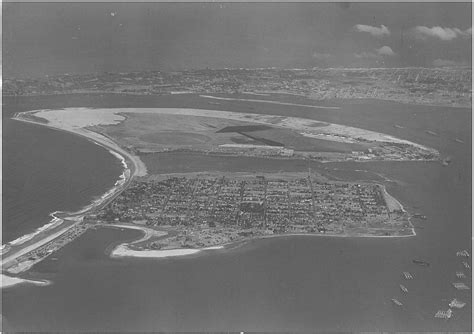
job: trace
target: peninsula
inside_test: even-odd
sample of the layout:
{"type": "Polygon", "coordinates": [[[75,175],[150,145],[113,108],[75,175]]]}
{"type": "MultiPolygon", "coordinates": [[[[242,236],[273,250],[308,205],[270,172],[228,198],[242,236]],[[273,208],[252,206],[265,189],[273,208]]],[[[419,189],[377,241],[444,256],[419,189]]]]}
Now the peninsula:
{"type": "Polygon", "coordinates": [[[392,161],[437,160],[440,154],[435,150],[406,140],[368,130],[304,118],[239,112],[181,108],[128,108],[112,109],[66,108],[59,110],[36,110],[16,114],[14,120],[33,123],[82,136],[106,148],[123,162],[124,172],[113,188],[97,200],[78,212],[55,212],[51,223],[31,234],[4,245],[2,263],[4,271],[13,274],[23,272],[75,238],[91,227],[104,226],[139,229],[144,232],[144,237],[132,243],[120,245],[111,252],[112,256],[162,257],[194,254],[201,249],[217,249],[226,245],[253,239],[295,234],[353,237],[403,237],[415,234],[408,215],[397,201],[387,193],[383,185],[372,183],[353,183],[332,181],[317,173],[225,173],[149,174],[140,156],[165,152],[193,152],[202,154],[244,156],[267,158],[311,160],[322,162],[388,160],[392,161]]]}

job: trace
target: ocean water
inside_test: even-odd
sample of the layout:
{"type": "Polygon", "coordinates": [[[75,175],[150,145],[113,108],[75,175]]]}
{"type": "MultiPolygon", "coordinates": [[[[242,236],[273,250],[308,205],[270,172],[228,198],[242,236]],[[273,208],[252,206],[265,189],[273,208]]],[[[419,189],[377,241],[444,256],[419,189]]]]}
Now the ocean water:
{"type": "MultiPolygon", "coordinates": [[[[396,162],[311,164],[311,167],[341,179],[384,179],[388,190],[411,212],[418,212],[427,216],[427,220],[414,220],[417,236],[409,238],[379,238],[284,237],[249,242],[237,248],[209,252],[188,257],[167,259],[111,259],[105,254],[112,245],[139,236],[138,232],[109,229],[90,231],[35,267],[29,276],[53,280],[53,284],[47,287],[19,286],[3,291],[2,313],[5,330],[66,331],[150,331],[165,330],[188,331],[196,330],[281,331],[313,330],[396,331],[471,331],[471,292],[454,290],[451,284],[456,281],[455,271],[466,271],[470,283],[470,271],[463,269],[460,258],[456,258],[456,251],[463,249],[471,250],[471,115],[470,110],[412,106],[370,101],[365,103],[347,104],[339,111],[311,111],[293,110],[294,114],[361,127],[394,135],[439,149],[442,155],[452,157],[449,167],[435,162],[396,162]],[[469,303],[465,308],[454,313],[453,319],[445,321],[433,318],[437,309],[447,309],[449,301],[455,297],[469,303]],[[421,267],[412,263],[413,258],[431,262],[430,267],[421,267]],[[404,281],[402,271],[413,273],[414,280],[404,281]],[[390,298],[398,298],[404,305],[400,309],[391,302],[390,298]],[[401,292],[398,284],[404,284],[409,290],[406,295],[401,292]],[[439,136],[429,135],[426,130],[435,131],[439,136]],[[404,129],[394,128],[394,124],[402,125],[404,129]]],[[[203,170],[208,166],[225,169],[227,165],[213,157],[190,158],[187,165],[183,157],[158,156],[148,157],[158,164],[163,163],[161,171],[166,171],[175,165],[175,172],[188,170],[190,165],[203,170]]],[[[259,165],[257,161],[245,161],[251,171],[289,168],[288,163],[275,161],[270,165],[259,165]]],[[[236,105],[221,105],[227,110],[238,109],[236,105]]],[[[178,103],[166,99],[162,105],[178,103]]],[[[308,164],[300,164],[296,169],[305,169],[308,164]]],[[[243,163],[234,170],[246,170],[243,163]]],[[[275,114],[284,112],[273,106],[275,114]]]]}
{"type": "Polygon", "coordinates": [[[90,203],[93,197],[102,195],[106,190],[112,187],[122,172],[122,166],[120,161],[101,147],[76,136],[35,125],[19,122],[8,118],[13,112],[25,110],[29,108],[36,109],[49,108],[48,102],[38,102],[20,106],[7,100],[3,107],[3,165],[2,242],[6,243],[33,231],[49,222],[49,214],[57,210],[64,211],[75,211],[90,203]]]}

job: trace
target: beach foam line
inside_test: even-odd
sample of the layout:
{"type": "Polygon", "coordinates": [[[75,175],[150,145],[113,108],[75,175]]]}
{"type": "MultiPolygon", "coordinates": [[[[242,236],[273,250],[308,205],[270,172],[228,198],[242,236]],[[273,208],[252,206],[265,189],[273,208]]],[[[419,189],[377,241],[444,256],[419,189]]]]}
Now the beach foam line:
{"type": "Polygon", "coordinates": [[[53,218],[50,222],[38,228],[33,232],[22,236],[14,240],[9,242],[6,244],[2,245],[2,247],[6,247],[6,245],[11,245],[15,246],[20,245],[32,239],[37,235],[49,229],[51,229],[59,225],[63,222],[63,219],[58,218],[53,215],[57,212],[54,212],[49,215],[54,217],[53,218]]]}
{"type": "Polygon", "coordinates": [[[1,276],[1,284],[0,288],[7,288],[20,284],[24,284],[26,283],[35,285],[40,286],[46,286],[51,284],[51,282],[46,280],[39,281],[24,279],[16,277],[9,276],[4,274],[0,274],[1,276]]]}
{"type": "Polygon", "coordinates": [[[328,106],[320,106],[310,105],[281,102],[268,100],[248,99],[229,98],[219,97],[218,97],[206,95],[198,95],[201,97],[205,98],[221,100],[234,101],[242,101],[253,102],[266,103],[284,105],[294,106],[307,107],[321,109],[336,109],[336,110],[340,109],[340,107],[328,106]]]}

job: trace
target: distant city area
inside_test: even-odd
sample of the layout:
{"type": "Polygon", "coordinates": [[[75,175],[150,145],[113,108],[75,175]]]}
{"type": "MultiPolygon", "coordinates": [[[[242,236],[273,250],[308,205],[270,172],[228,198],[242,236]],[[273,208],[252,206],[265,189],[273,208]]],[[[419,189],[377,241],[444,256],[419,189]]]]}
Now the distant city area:
{"type": "Polygon", "coordinates": [[[464,68],[324,68],[302,69],[209,69],[174,72],[153,71],[125,73],[69,74],[31,79],[21,79],[5,78],[3,82],[3,94],[15,96],[98,92],[149,95],[196,93],[246,93],[262,95],[273,93],[296,95],[316,100],[347,99],[381,99],[409,103],[466,107],[472,104],[472,72],[470,67],[464,68]]]}

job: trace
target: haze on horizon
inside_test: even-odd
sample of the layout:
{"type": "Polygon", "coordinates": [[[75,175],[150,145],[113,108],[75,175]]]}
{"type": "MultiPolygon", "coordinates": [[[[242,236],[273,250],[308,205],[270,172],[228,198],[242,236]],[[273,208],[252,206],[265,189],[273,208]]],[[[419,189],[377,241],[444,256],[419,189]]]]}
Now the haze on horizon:
{"type": "Polygon", "coordinates": [[[202,3],[3,3],[3,73],[5,77],[34,77],[66,73],[121,72],[148,70],[178,70],[202,68],[237,68],[280,67],[287,68],[344,67],[471,66],[471,2],[460,3],[202,3]]]}

